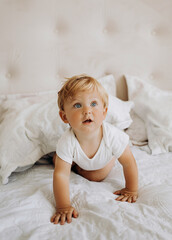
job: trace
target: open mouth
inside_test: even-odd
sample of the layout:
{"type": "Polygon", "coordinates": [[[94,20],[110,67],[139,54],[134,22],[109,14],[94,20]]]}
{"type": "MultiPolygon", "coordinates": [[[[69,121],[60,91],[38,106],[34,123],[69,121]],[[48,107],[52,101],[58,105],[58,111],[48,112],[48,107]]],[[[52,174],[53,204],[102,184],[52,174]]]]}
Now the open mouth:
{"type": "Polygon", "coordinates": [[[82,122],[87,124],[88,123],[94,122],[90,119],[88,119],[84,121],[82,122]]]}

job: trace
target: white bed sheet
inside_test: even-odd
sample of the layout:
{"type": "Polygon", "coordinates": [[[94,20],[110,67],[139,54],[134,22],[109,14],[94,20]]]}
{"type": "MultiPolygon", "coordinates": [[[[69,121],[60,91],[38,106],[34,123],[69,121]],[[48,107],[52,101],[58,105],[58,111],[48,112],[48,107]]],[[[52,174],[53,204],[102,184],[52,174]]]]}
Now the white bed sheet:
{"type": "Polygon", "coordinates": [[[123,187],[124,181],[121,167],[118,162],[107,178],[102,183],[91,182],[71,172],[71,182],[70,186],[72,205],[74,205],[79,212],[79,219],[73,219],[72,223],[61,226],[50,223],[50,218],[55,210],[55,205],[52,187],[53,165],[36,165],[30,169],[22,173],[14,173],[10,176],[10,180],[9,184],[0,186],[0,240],[22,240],[27,239],[34,240],[39,239],[43,240],[54,239],[63,240],[61,239],[79,240],[92,239],[96,240],[113,239],[127,240],[134,239],[145,240],[154,239],[172,239],[172,153],[168,153],[154,156],[150,155],[136,147],[131,147],[137,162],[139,171],[139,197],[136,203],[124,203],[115,201],[116,196],[112,192],[123,187]]]}

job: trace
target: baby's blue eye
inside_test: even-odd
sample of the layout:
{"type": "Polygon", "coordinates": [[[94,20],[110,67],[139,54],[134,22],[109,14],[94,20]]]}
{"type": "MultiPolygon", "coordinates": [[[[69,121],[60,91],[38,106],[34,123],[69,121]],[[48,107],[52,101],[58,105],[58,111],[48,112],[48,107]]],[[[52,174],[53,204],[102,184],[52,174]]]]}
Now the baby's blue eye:
{"type": "Polygon", "coordinates": [[[97,102],[92,102],[91,105],[93,107],[97,106],[97,102]]]}
{"type": "Polygon", "coordinates": [[[74,103],[74,108],[81,108],[81,104],[80,103],[76,103],[75,105],[74,103]]]}

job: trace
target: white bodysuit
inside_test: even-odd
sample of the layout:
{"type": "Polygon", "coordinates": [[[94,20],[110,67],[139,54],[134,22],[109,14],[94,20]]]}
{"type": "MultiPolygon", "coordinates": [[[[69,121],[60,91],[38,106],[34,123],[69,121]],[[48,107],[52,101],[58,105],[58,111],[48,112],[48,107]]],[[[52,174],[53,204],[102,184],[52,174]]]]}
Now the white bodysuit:
{"type": "Polygon", "coordinates": [[[95,170],[103,168],[112,158],[113,157],[118,158],[121,156],[129,142],[129,138],[128,135],[114,126],[106,122],[103,122],[103,137],[100,144],[98,151],[96,153],[93,158],[88,158],[82,149],[72,129],[72,128],[67,129],[65,132],[58,141],[56,148],[56,154],[63,160],[71,164],[72,164],[73,161],[79,166],[83,169],[88,170],[95,170]]]}

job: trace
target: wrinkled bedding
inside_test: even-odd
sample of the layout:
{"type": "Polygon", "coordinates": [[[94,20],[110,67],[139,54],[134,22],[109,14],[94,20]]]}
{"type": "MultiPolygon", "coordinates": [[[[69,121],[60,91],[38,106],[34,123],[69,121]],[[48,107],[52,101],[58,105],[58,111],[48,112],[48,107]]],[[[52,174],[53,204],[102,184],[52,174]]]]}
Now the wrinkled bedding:
{"type": "Polygon", "coordinates": [[[61,226],[50,223],[50,218],[55,210],[55,204],[52,187],[53,165],[42,165],[36,164],[31,168],[21,173],[11,173],[9,184],[0,186],[0,240],[6,240],[10,239],[17,240],[29,239],[32,240],[39,239],[43,240],[52,239],[56,239],[60,240],[64,239],[77,240],[92,239],[96,240],[115,239],[137,239],[141,240],[158,239],[172,239],[172,152],[154,156],[150,155],[137,147],[132,147],[132,151],[137,161],[139,172],[139,197],[136,203],[124,203],[115,201],[116,196],[112,192],[124,186],[124,180],[121,165],[117,162],[108,177],[102,182],[91,182],[72,172],[71,175],[70,188],[72,205],[79,211],[79,215],[78,219],[73,219],[72,223],[61,226]]]}

